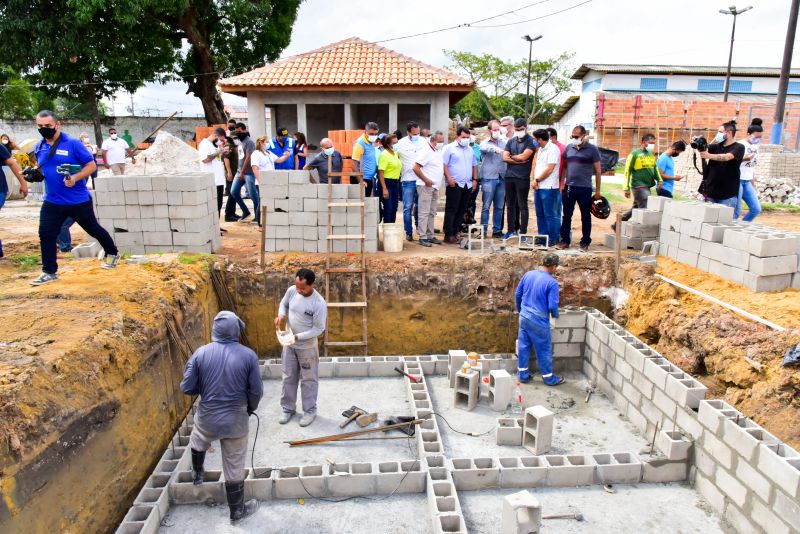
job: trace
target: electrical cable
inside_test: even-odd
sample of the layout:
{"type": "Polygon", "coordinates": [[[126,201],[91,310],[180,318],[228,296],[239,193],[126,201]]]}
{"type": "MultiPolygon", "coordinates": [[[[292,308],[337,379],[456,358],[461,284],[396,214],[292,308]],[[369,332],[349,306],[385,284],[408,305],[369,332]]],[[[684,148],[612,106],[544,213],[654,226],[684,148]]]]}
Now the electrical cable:
{"type": "MultiPolygon", "coordinates": [[[[363,499],[376,502],[385,500],[393,496],[400,489],[407,476],[415,470],[407,470],[398,484],[391,493],[381,497],[355,496],[347,497],[339,499],[318,496],[311,493],[306,487],[299,473],[293,473],[277,467],[267,467],[259,475],[254,466],[254,454],[257,442],[260,425],[260,419],[254,411],[251,415],[255,415],[257,422],[256,433],[254,439],[253,447],[251,453],[251,468],[254,478],[262,478],[266,473],[270,473],[274,470],[297,478],[306,494],[313,499],[333,503],[338,503],[356,499],[363,499]]],[[[414,456],[413,452],[410,445],[411,436],[408,437],[407,445],[410,453],[414,456]]],[[[420,459],[417,458],[414,462],[414,466],[419,470],[420,459]]],[[[333,474],[338,474],[334,469],[333,474]]]]}
{"type": "Polygon", "coordinates": [[[539,20],[558,14],[571,10],[578,7],[589,3],[594,0],[585,0],[585,1],[567,8],[551,13],[537,17],[515,22],[492,25],[474,26],[470,26],[473,28],[497,28],[510,26],[534,21],[539,20]]]}
{"type": "Polygon", "coordinates": [[[481,433],[469,432],[465,432],[457,430],[453,428],[444,416],[436,412],[431,412],[431,414],[435,415],[443,420],[450,430],[456,433],[468,436],[476,437],[480,437],[488,434],[495,431],[495,427],[493,427],[487,431],[481,433]]]}

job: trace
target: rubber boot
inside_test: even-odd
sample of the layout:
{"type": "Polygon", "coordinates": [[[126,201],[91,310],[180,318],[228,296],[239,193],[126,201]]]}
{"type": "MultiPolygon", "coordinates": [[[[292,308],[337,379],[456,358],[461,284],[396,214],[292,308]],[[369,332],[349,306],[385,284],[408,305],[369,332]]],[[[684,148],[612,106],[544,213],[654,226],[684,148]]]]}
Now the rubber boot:
{"type": "Polygon", "coordinates": [[[230,519],[232,524],[255,513],[258,507],[258,503],[254,498],[245,503],[244,494],[244,481],[236,483],[225,483],[225,487],[230,511],[230,519]]]}
{"type": "Polygon", "coordinates": [[[204,470],[203,466],[206,453],[205,451],[198,451],[191,449],[192,464],[193,480],[193,485],[198,485],[202,484],[204,477],[204,470]]]}

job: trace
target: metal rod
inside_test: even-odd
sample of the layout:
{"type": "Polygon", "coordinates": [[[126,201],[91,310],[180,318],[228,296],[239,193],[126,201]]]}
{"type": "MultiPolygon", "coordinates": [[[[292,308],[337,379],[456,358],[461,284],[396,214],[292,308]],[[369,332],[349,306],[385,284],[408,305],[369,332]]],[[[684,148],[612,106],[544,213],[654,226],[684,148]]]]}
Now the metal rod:
{"type": "Polygon", "coordinates": [[[796,29],[797,29],[798,11],[800,8],[800,0],[792,0],[789,17],[785,44],[776,102],[773,125],[770,138],[770,144],[780,144],[782,139],[783,122],[784,118],[786,98],[787,94],[796,29]]]}
{"type": "Polygon", "coordinates": [[[367,429],[346,433],[324,436],[303,440],[290,441],[286,442],[291,446],[298,446],[314,444],[335,441],[346,440],[350,437],[379,432],[407,426],[420,424],[425,421],[421,419],[415,419],[411,421],[378,427],[371,429],[367,429]]]}
{"type": "Polygon", "coordinates": [[[737,13],[733,12],[733,22],[731,36],[729,55],[726,74],[725,85],[724,89],[723,102],[728,102],[729,87],[731,72],[732,57],[736,24],[737,13]]]}

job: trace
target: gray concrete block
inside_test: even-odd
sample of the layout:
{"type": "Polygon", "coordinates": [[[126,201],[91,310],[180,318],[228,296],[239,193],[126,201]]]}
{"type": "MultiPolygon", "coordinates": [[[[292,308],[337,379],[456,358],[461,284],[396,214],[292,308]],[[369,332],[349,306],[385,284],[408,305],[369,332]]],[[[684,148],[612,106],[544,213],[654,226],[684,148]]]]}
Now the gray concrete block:
{"type": "Polygon", "coordinates": [[[266,171],[264,182],[274,185],[289,185],[289,176],[288,171],[282,170],[274,170],[270,171],[266,171]]]}
{"type": "Polygon", "coordinates": [[[725,231],[730,228],[736,228],[730,225],[718,223],[703,223],[700,234],[700,238],[705,241],[710,241],[716,243],[722,243],[725,231]]]}
{"type": "Polygon", "coordinates": [[[595,474],[594,473],[596,466],[593,459],[590,455],[568,455],[564,456],[552,455],[548,455],[542,457],[548,465],[548,474],[547,485],[550,487],[563,487],[589,485],[593,483],[595,474]]]}
{"type": "Polygon", "coordinates": [[[715,459],[716,463],[726,469],[730,470],[733,465],[733,452],[726,444],[709,432],[705,432],[701,438],[702,447],[711,457],[715,459]]]}
{"type": "Polygon", "coordinates": [[[753,521],[759,525],[764,531],[773,534],[790,534],[791,531],[787,524],[781,519],[766,505],[757,499],[752,499],[751,515],[753,521]]]}
{"type": "Polygon", "coordinates": [[[290,251],[290,239],[275,239],[276,252],[286,252],[290,251]]]}
{"type": "Polygon", "coordinates": [[[290,212],[288,215],[289,226],[310,226],[317,227],[317,218],[315,213],[294,212],[290,212]]]}
{"type": "Polygon", "coordinates": [[[717,513],[722,514],[724,513],[726,502],[726,498],[719,490],[714,483],[709,477],[699,474],[697,474],[695,478],[695,488],[700,494],[711,506],[717,513]]]}
{"type": "MultiPolygon", "coordinates": [[[[193,247],[205,245],[211,242],[211,236],[209,232],[195,233],[186,233],[172,232],[172,245],[193,247]]],[[[153,243],[156,244],[167,244],[165,243],[153,243]]],[[[161,232],[154,232],[157,234],[161,234],[161,232]]]]}
{"type": "Polygon", "coordinates": [[[491,408],[495,411],[504,411],[508,406],[513,395],[513,391],[514,381],[512,376],[503,369],[489,371],[489,393],[488,397],[491,408]]]}
{"type": "Polygon", "coordinates": [[[784,443],[778,444],[759,444],[757,469],[771,482],[784,490],[794,499],[800,499],[800,454],[784,443]]]}
{"type": "Polygon", "coordinates": [[[494,458],[488,458],[460,459],[453,459],[450,461],[452,468],[451,473],[456,489],[462,491],[494,488],[498,487],[499,483],[500,470],[499,465],[494,458]]]}
{"type": "Polygon", "coordinates": [[[669,460],[681,460],[686,461],[688,457],[690,448],[692,447],[692,442],[687,440],[679,431],[668,431],[662,430],[657,435],[655,445],[658,450],[669,460]]]}
{"type": "Polygon", "coordinates": [[[659,483],[678,482],[686,480],[688,472],[688,464],[686,460],[678,461],[672,461],[665,458],[645,456],[640,456],[643,465],[642,476],[642,483],[659,483]]]}
{"type": "Polygon", "coordinates": [[[663,212],[666,206],[672,200],[666,197],[656,196],[651,195],[647,200],[647,209],[656,211],[663,212]]]}
{"type": "Polygon", "coordinates": [[[679,249],[677,255],[677,261],[683,263],[692,267],[697,267],[699,255],[698,253],[685,250],[679,249]]]}
{"type": "Polygon", "coordinates": [[[499,458],[500,474],[499,486],[502,488],[523,488],[542,487],[546,484],[548,468],[545,462],[538,457],[509,457],[507,458],[499,458]]]}
{"type": "Polygon", "coordinates": [[[264,185],[262,190],[264,197],[269,198],[284,199],[289,197],[289,185],[264,185]]]}
{"type": "Polygon", "coordinates": [[[698,238],[692,237],[686,234],[681,234],[678,246],[680,250],[687,251],[692,253],[699,254],[701,249],[701,245],[702,241],[698,238]]]}
{"type": "MultiPolygon", "coordinates": [[[[200,218],[209,214],[204,206],[194,206],[170,205],[168,208],[168,215],[170,218],[191,219],[200,218]]],[[[155,211],[157,217],[158,210],[155,211]]]]}
{"type": "Polygon", "coordinates": [[[734,477],[729,474],[726,470],[719,469],[716,471],[715,482],[718,488],[734,503],[740,507],[743,507],[747,498],[748,491],[746,487],[734,477]]]}
{"type": "Polygon", "coordinates": [[[780,256],[800,253],[800,236],[781,233],[758,233],[751,236],[748,243],[749,245],[748,252],[755,256],[763,257],[780,256]]]}
{"type": "Polygon", "coordinates": [[[505,445],[522,446],[523,436],[523,420],[509,417],[497,418],[496,435],[496,445],[505,445]]]}
{"type": "Polygon", "coordinates": [[[796,531],[800,531],[800,501],[796,498],[789,497],[781,491],[776,491],[773,510],[796,531]]]}
{"type": "Polygon", "coordinates": [[[641,481],[642,471],[642,463],[635,454],[628,452],[623,453],[603,454],[593,454],[592,458],[597,467],[595,473],[596,482],[600,484],[635,484],[641,481]]]}
{"type": "Polygon", "coordinates": [[[456,375],[463,365],[467,358],[467,353],[463,350],[456,350],[450,349],[448,355],[449,364],[448,369],[448,378],[450,387],[454,389],[456,380],[456,375]]]}
{"type": "Polygon", "coordinates": [[[501,519],[501,532],[508,533],[520,533],[535,534],[540,532],[542,513],[541,507],[538,500],[528,491],[520,491],[520,492],[505,496],[503,500],[503,505],[501,519]]]}
{"type": "Polygon", "coordinates": [[[698,421],[715,435],[721,436],[723,431],[722,422],[726,417],[734,417],[738,416],[745,417],[723,400],[702,400],[699,404],[697,416],[698,421]]]}
{"type": "Polygon", "coordinates": [[[137,182],[135,176],[117,176],[108,179],[118,181],[122,183],[122,188],[118,189],[126,192],[131,191],[138,191],[138,187],[137,182]]]}
{"type": "Polygon", "coordinates": [[[648,209],[634,209],[632,213],[631,221],[646,226],[658,226],[661,221],[662,215],[661,211],[648,209]]]}
{"type": "Polygon", "coordinates": [[[291,185],[312,185],[316,189],[317,185],[310,184],[310,171],[300,170],[290,170],[288,171],[280,171],[282,172],[287,172],[288,182],[291,185]]]}
{"type": "Polygon", "coordinates": [[[794,254],[791,255],[762,257],[751,255],[749,261],[749,273],[761,276],[771,276],[785,274],[792,274],[798,271],[798,256],[794,254]]]}
{"type": "Polygon", "coordinates": [[[542,406],[533,406],[525,409],[525,414],[523,428],[523,446],[537,456],[547,452],[551,449],[554,421],[554,413],[542,406]]]}
{"type": "Polygon", "coordinates": [[[722,243],[726,247],[746,252],[749,254],[750,244],[749,246],[750,240],[754,232],[746,229],[737,228],[739,229],[729,229],[725,230],[722,243]]]}
{"type": "Polygon", "coordinates": [[[679,232],[683,238],[685,236],[697,239],[700,238],[702,227],[704,223],[702,222],[690,220],[682,220],[681,223],[679,232]]]}
{"type": "Polygon", "coordinates": [[[479,390],[480,374],[473,370],[469,372],[458,371],[455,376],[455,382],[453,398],[453,403],[454,407],[470,411],[477,405],[479,398],[479,390]]]}
{"type": "Polygon", "coordinates": [[[668,374],[665,386],[665,393],[674,400],[679,406],[694,409],[698,409],[700,400],[704,400],[707,388],[689,375],[679,372],[668,374]]]}
{"type": "Polygon", "coordinates": [[[760,276],[751,272],[744,272],[743,277],[743,285],[754,292],[759,292],[780,291],[792,286],[793,277],[798,275],[787,274],[783,274],[768,276],[760,276]]]}

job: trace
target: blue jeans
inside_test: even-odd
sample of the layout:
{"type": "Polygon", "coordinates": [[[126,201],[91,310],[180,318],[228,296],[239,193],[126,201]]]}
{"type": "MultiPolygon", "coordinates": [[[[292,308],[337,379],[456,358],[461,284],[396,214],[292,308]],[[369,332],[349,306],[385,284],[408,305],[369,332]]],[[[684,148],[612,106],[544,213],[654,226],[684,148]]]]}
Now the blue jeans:
{"type": "Polygon", "coordinates": [[[482,191],[482,199],[481,224],[484,228],[484,234],[488,233],[489,211],[491,206],[493,210],[492,213],[492,233],[501,233],[503,225],[503,210],[505,202],[505,186],[502,178],[497,178],[493,179],[483,179],[481,183],[482,191]]]}
{"type": "Polygon", "coordinates": [[[255,175],[251,173],[244,174],[246,188],[249,198],[253,201],[254,219],[258,221],[259,227],[261,223],[260,202],[259,189],[256,185],[256,179],[255,175]]]}
{"type": "Polygon", "coordinates": [[[749,210],[742,220],[745,222],[750,222],[756,218],[762,211],[757,191],[753,185],[751,180],[740,180],[740,185],[738,199],[737,203],[734,209],[734,221],[738,220],[742,210],[742,199],[747,205],[749,210]]]}
{"type": "Polygon", "coordinates": [[[72,225],[76,221],[71,217],[67,217],[67,218],[62,225],[57,239],[57,243],[60,251],[63,252],[68,252],[72,249],[70,229],[72,225]]]}
{"type": "Polygon", "coordinates": [[[707,198],[707,201],[711,203],[718,204],[730,207],[736,209],[737,204],[739,200],[738,196],[734,196],[726,199],[714,199],[710,197],[707,198]]]}
{"type": "Polygon", "coordinates": [[[403,214],[404,228],[406,234],[413,234],[412,217],[412,208],[415,227],[418,223],[418,201],[416,185],[416,181],[403,181],[401,184],[402,192],[403,214]]]}
{"type": "Polygon", "coordinates": [[[571,244],[571,221],[575,206],[577,202],[581,214],[582,232],[582,237],[579,245],[588,247],[591,242],[591,209],[593,192],[591,187],[577,187],[568,185],[564,190],[562,197],[563,215],[560,232],[561,241],[567,245],[571,244]]]}
{"type": "Polygon", "coordinates": [[[528,380],[530,376],[529,361],[532,348],[535,352],[540,373],[546,383],[555,381],[552,366],[552,341],[549,321],[533,321],[520,316],[518,338],[518,375],[521,380],[528,380]]]}
{"type": "Polygon", "coordinates": [[[557,189],[538,189],[534,191],[534,199],[537,222],[538,234],[548,235],[548,242],[549,246],[553,246],[558,242],[561,223],[561,192],[557,189]]]}
{"type": "Polygon", "coordinates": [[[227,201],[225,214],[226,218],[231,218],[235,216],[235,206],[238,205],[242,211],[242,217],[246,217],[251,214],[244,201],[241,195],[241,190],[245,183],[244,179],[237,175],[234,179],[230,188],[229,197],[227,201]]]}
{"type": "MultiPolygon", "coordinates": [[[[3,192],[0,192],[0,208],[1,210],[3,206],[7,197],[7,193],[3,192]]],[[[3,257],[3,253],[2,240],[0,240],[0,257],[3,257]]],[[[6,177],[2,177],[3,180],[6,177]]]]}
{"type": "Polygon", "coordinates": [[[385,179],[386,187],[388,191],[388,198],[384,200],[383,195],[382,187],[379,180],[376,180],[377,192],[380,198],[379,204],[381,220],[385,223],[395,223],[397,210],[399,201],[399,197],[400,179],[385,179]]]}

